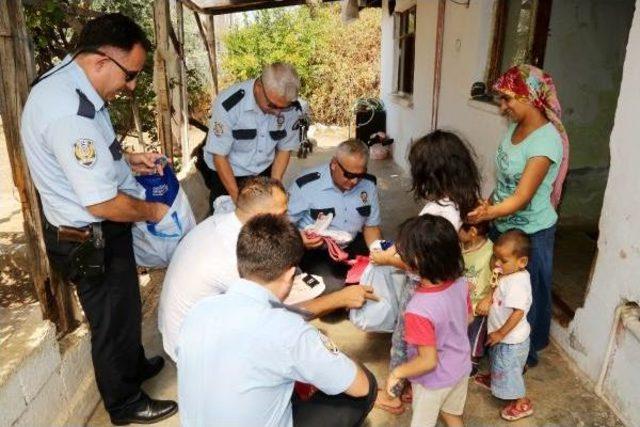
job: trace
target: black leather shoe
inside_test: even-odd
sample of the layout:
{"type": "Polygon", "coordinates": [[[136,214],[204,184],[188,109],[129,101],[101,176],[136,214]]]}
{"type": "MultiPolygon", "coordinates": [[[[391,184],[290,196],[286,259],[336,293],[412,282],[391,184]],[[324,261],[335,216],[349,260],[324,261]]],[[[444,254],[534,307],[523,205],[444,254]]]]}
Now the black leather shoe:
{"type": "Polygon", "coordinates": [[[140,376],[141,381],[143,382],[157,375],[163,368],[165,363],[164,359],[160,356],[155,356],[147,360],[140,376]]]}
{"type": "Polygon", "coordinates": [[[168,400],[156,400],[152,399],[144,393],[141,393],[141,397],[137,400],[121,409],[114,411],[110,413],[111,423],[119,426],[133,423],[140,424],[152,424],[170,417],[178,411],[178,406],[176,402],[168,400]]]}

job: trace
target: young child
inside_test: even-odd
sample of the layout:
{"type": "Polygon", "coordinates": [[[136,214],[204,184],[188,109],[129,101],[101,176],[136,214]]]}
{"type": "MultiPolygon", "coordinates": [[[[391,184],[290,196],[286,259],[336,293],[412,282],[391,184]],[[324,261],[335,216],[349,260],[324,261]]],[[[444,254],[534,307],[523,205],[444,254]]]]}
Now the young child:
{"type": "Polygon", "coordinates": [[[462,419],[467,393],[468,377],[471,370],[470,350],[467,328],[472,316],[467,280],[463,275],[464,265],[456,231],[448,221],[441,217],[426,214],[419,217],[409,219],[402,224],[396,243],[397,251],[410,270],[420,276],[419,282],[407,306],[404,315],[405,340],[408,346],[407,361],[395,367],[390,373],[387,383],[387,392],[392,394],[397,383],[404,379],[409,379],[413,392],[413,414],[411,426],[435,426],[440,415],[447,426],[463,426],[462,419]]]}
{"type": "MultiPolygon", "coordinates": [[[[409,158],[412,180],[412,190],[415,198],[427,201],[419,215],[428,214],[443,217],[449,221],[457,232],[462,224],[462,220],[475,207],[480,196],[480,175],[474,159],[474,153],[455,133],[441,130],[436,130],[413,142],[409,154],[409,158]]],[[[392,338],[390,365],[389,371],[407,360],[407,348],[404,338],[404,310],[413,293],[414,285],[420,280],[409,273],[409,285],[403,289],[400,298],[399,316],[392,338]]],[[[379,393],[375,406],[395,414],[403,413],[402,401],[399,396],[406,381],[398,383],[394,396],[383,392],[379,393]]],[[[389,265],[406,270],[407,267],[397,253],[396,247],[392,246],[385,251],[375,251],[371,253],[371,262],[378,265],[389,265]]],[[[410,389],[408,394],[403,395],[405,402],[410,400],[410,389]]]]}
{"type": "Polygon", "coordinates": [[[489,223],[484,222],[474,225],[464,223],[461,227],[458,234],[462,248],[462,253],[465,267],[464,274],[468,281],[474,317],[473,321],[469,326],[468,333],[471,346],[472,368],[471,377],[477,373],[479,361],[484,356],[486,336],[486,318],[491,302],[491,268],[490,263],[493,253],[493,243],[488,237],[489,223]]]}
{"type": "Polygon", "coordinates": [[[520,230],[510,230],[500,236],[494,246],[494,263],[496,268],[501,270],[497,287],[494,292],[488,318],[488,336],[487,343],[490,347],[491,374],[477,375],[475,382],[490,389],[494,397],[510,401],[501,411],[502,418],[511,421],[520,419],[534,414],[531,401],[527,398],[523,374],[530,343],[530,326],[526,317],[532,302],[531,283],[529,273],[526,269],[529,257],[531,243],[528,235],[520,230]]]}

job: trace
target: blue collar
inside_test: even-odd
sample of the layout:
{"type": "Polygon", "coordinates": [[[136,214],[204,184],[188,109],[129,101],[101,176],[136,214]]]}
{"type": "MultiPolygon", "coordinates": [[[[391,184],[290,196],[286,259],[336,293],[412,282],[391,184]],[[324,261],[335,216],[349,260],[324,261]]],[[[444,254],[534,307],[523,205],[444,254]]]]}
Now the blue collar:
{"type": "Polygon", "coordinates": [[[255,98],[254,91],[254,86],[257,79],[251,79],[244,82],[245,84],[244,90],[245,90],[244,104],[243,107],[244,111],[255,111],[256,113],[265,114],[260,108],[257,103],[255,98]]]}
{"type": "Polygon", "coordinates": [[[280,302],[275,295],[263,286],[249,280],[238,278],[231,285],[227,293],[237,294],[245,296],[261,304],[261,305],[270,306],[269,301],[280,303],[280,302]]]}

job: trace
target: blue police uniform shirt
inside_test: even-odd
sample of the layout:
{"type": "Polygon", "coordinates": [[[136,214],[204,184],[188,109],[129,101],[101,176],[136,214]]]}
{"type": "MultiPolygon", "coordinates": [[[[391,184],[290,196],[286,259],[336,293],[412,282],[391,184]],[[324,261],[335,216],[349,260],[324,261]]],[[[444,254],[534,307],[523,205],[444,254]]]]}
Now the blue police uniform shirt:
{"type": "Polygon", "coordinates": [[[312,384],[326,394],[335,395],[346,391],[355,379],[357,368],[355,363],[337,349],[327,338],[297,315],[281,307],[279,300],[266,288],[248,280],[237,279],[225,294],[205,298],[193,307],[182,324],[177,350],[178,392],[181,424],[185,426],[292,426],[291,398],[295,381],[312,384]]]}
{"type": "Polygon", "coordinates": [[[269,167],[273,162],[276,150],[283,151],[296,150],[299,144],[299,131],[292,129],[301,113],[296,109],[282,112],[280,118],[271,114],[265,114],[257,104],[253,92],[255,78],[235,84],[221,92],[213,103],[208,135],[204,150],[204,161],[210,169],[215,170],[213,162],[213,154],[227,156],[235,176],[249,176],[258,175],[269,167]]]}
{"type": "Polygon", "coordinates": [[[324,214],[333,213],[334,217],[330,226],[348,232],[354,237],[366,226],[379,226],[381,221],[378,194],[374,177],[370,175],[359,181],[355,187],[348,191],[342,192],[335,185],[331,177],[330,164],[326,164],[307,171],[295,180],[289,189],[288,213],[291,220],[301,229],[314,223],[320,213],[324,214]]]}
{"type": "Polygon", "coordinates": [[[41,198],[45,217],[53,226],[67,226],[80,227],[102,220],[90,214],[86,207],[113,199],[121,191],[142,199],[144,192],[134,178],[116,139],[105,102],[96,91],[82,69],[74,62],[60,69],[72,59],[68,55],[62,62],[47,73],[47,77],[32,88],[24,108],[21,125],[21,133],[26,157],[32,178],[41,198]]]}

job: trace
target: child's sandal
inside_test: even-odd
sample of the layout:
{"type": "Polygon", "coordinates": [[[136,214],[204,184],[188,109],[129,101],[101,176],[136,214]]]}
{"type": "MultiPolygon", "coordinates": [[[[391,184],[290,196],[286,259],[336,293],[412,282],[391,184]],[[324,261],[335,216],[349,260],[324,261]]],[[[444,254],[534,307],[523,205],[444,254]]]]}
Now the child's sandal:
{"type": "Polygon", "coordinates": [[[375,401],[374,406],[380,409],[390,413],[394,415],[399,415],[403,413],[405,409],[403,404],[400,400],[399,406],[394,406],[384,403],[382,398],[380,398],[380,393],[387,393],[383,390],[378,388],[378,396],[375,401]]]}
{"type": "Polygon", "coordinates": [[[506,420],[511,421],[515,421],[529,416],[533,414],[533,407],[531,401],[527,399],[519,405],[515,402],[506,406],[501,412],[501,417],[506,420]]]}
{"type": "Polygon", "coordinates": [[[474,378],[474,383],[488,390],[491,390],[491,375],[489,374],[477,374],[474,378]]]}
{"type": "Polygon", "coordinates": [[[409,384],[403,391],[401,394],[400,398],[403,403],[410,404],[412,403],[412,396],[413,398],[412,388],[409,384]]]}

